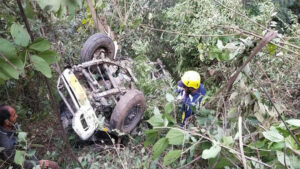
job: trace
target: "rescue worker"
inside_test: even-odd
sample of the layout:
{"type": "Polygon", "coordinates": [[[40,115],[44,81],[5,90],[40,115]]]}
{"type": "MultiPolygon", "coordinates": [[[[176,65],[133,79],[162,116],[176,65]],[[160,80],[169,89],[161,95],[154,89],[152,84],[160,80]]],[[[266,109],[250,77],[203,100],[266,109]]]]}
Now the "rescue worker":
{"type": "MultiPolygon", "coordinates": [[[[16,121],[18,116],[14,108],[8,105],[3,105],[1,106],[0,107],[0,147],[4,148],[4,150],[0,152],[0,160],[2,160],[9,165],[12,165],[15,169],[21,167],[14,164],[14,160],[15,152],[16,152],[15,147],[17,143],[17,138],[15,130],[16,128],[16,121]]],[[[46,160],[42,160],[38,161],[35,157],[31,160],[25,160],[23,164],[24,164],[24,169],[31,169],[36,165],[40,165],[40,167],[44,167],[45,169],[50,168],[55,169],[59,169],[58,163],[51,161],[46,160]]],[[[0,168],[3,167],[1,164],[0,168]]]]}
{"type": "Polygon", "coordinates": [[[203,84],[201,84],[201,79],[199,73],[195,71],[186,71],[181,78],[181,80],[177,82],[178,88],[177,92],[178,91],[183,100],[182,106],[181,109],[181,118],[182,116],[181,123],[181,127],[185,126],[185,122],[187,118],[189,118],[192,114],[196,113],[192,111],[192,106],[194,106],[197,108],[200,106],[202,99],[205,95],[206,91],[203,84]]]}

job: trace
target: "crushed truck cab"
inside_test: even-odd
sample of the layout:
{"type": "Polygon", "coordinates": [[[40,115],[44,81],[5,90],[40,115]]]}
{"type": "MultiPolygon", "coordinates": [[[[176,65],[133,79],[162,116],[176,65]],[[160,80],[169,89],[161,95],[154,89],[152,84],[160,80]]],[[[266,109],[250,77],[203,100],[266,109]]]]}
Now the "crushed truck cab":
{"type": "Polygon", "coordinates": [[[135,82],[137,81],[131,70],[131,60],[121,60],[115,61],[115,43],[107,36],[104,34],[98,33],[93,35],[85,42],[81,51],[81,63],[65,69],[59,77],[57,84],[57,88],[66,108],[65,115],[62,116],[63,124],[70,124],[75,133],[83,140],[89,139],[98,129],[107,131],[111,131],[116,129],[125,134],[130,133],[138,124],[142,118],[146,102],[143,93],[135,89],[135,82]],[[99,126],[99,122],[98,117],[104,117],[104,122],[103,126],[99,126]]]}

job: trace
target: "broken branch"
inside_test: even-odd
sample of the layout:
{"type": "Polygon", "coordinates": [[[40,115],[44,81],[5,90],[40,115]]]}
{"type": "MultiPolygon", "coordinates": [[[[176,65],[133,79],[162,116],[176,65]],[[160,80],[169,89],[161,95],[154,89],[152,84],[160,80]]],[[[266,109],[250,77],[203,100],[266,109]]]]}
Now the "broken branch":
{"type": "Polygon", "coordinates": [[[225,100],[227,100],[228,97],[231,90],[233,84],[236,79],[240,73],[246,66],[266,44],[277,36],[277,33],[274,31],[270,31],[272,32],[268,32],[262,40],[259,45],[256,46],[251,53],[249,57],[246,61],[236,72],[229,80],[226,86],[227,86],[227,91],[225,96],[225,100]]]}

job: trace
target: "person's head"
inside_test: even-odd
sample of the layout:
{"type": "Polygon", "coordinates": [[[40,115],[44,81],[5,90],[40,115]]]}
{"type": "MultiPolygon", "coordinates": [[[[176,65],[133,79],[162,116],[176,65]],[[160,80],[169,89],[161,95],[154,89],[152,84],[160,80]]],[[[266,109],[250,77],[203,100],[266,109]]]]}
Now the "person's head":
{"type": "Polygon", "coordinates": [[[8,129],[11,129],[14,125],[16,123],[17,117],[18,117],[14,108],[8,105],[2,105],[4,106],[0,106],[0,126],[2,126],[8,129]]]}
{"type": "Polygon", "coordinates": [[[183,87],[186,93],[190,94],[197,90],[200,86],[201,80],[199,73],[195,71],[186,71],[181,78],[181,81],[183,85],[183,87]]]}

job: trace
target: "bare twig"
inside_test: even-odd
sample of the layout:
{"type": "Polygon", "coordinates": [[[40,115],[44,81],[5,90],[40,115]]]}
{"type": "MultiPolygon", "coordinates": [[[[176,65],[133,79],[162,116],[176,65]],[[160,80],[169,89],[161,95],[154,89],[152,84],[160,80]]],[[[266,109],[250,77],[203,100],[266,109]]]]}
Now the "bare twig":
{"type": "MultiPolygon", "coordinates": [[[[240,34],[247,35],[251,35],[258,38],[263,39],[263,36],[257,34],[246,30],[242,29],[238,27],[229,26],[219,25],[215,25],[215,27],[221,27],[227,29],[232,29],[236,31],[240,32],[240,34]]],[[[272,44],[278,47],[294,54],[300,56],[300,54],[299,53],[289,49],[273,42],[269,42],[272,44]]],[[[286,43],[280,42],[278,43],[284,44],[286,43]]]]}
{"type": "Polygon", "coordinates": [[[300,151],[299,150],[289,149],[298,156],[300,156],[300,151]]]}
{"type": "MultiPolygon", "coordinates": [[[[218,112],[215,117],[210,126],[208,127],[203,135],[206,135],[211,128],[213,126],[217,119],[220,114],[220,112],[218,112]]],[[[201,142],[203,138],[204,137],[200,137],[199,140],[187,149],[181,153],[183,154],[187,152],[194,146],[200,143],[201,143],[201,142]]]]}
{"type": "MultiPolygon", "coordinates": [[[[127,26],[127,22],[129,15],[132,10],[134,3],[135,5],[135,0],[133,0],[131,3],[131,4],[128,11],[126,11],[126,5],[125,8],[125,13],[124,16],[125,14],[124,21],[124,25],[127,26]]],[[[126,0],[125,1],[126,3],[126,0]]]]}
{"type": "MultiPolygon", "coordinates": [[[[195,135],[201,137],[202,137],[207,140],[211,142],[215,141],[214,140],[210,138],[209,137],[202,134],[198,133],[194,131],[189,131],[178,128],[174,128],[183,132],[190,133],[188,134],[195,135]]],[[[236,150],[221,143],[219,143],[219,147],[220,146],[226,149],[227,149],[233,154],[239,155],[240,157],[241,153],[236,150]]],[[[249,157],[245,155],[246,160],[247,159],[263,165],[269,168],[271,168],[273,167],[263,162],[251,157],[249,157]]],[[[172,127],[154,127],[154,129],[175,129],[172,127]]],[[[199,130],[198,132],[200,132],[199,130]]]]}
{"type": "Polygon", "coordinates": [[[218,154],[217,158],[211,168],[214,169],[219,161],[220,159],[220,154],[218,154]]]}
{"type": "Polygon", "coordinates": [[[115,140],[106,132],[105,132],[108,136],[112,142],[113,144],[114,150],[116,151],[117,155],[121,162],[121,164],[123,168],[123,169],[127,169],[127,168],[124,163],[122,159],[121,158],[120,154],[119,153],[119,148],[120,148],[118,143],[118,146],[117,144],[118,148],[117,146],[116,148],[115,140]]]}
{"type": "Polygon", "coordinates": [[[48,145],[46,151],[48,151],[52,138],[53,134],[53,130],[51,130],[51,133],[50,138],[48,142],[48,145]]]}
{"type": "MultiPolygon", "coordinates": [[[[248,132],[253,143],[255,143],[255,147],[256,145],[256,140],[255,139],[248,128],[246,123],[244,123],[244,126],[247,131],[248,132]]],[[[258,159],[260,160],[260,156],[259,151],[256,147],[256,151],[258,159]]]]}
{"type": "Polygon", "coordinates": [[[99,19],[97,17],[96,11],[94,7],[93,8],[93,4],[91,0],[87,0],[87,3],[90,9],[90,11],[92,15],[93,20],[95,24],[95,25],[99,32],[103,32],[104,33],[105,31],[103,27],[99,21],[99,19]]]}
{"type": "Polygon", "coordinates": [[[230,162],[237,168],[240,168],[237,164],[232,161],[232,159],[228,158],[225,153],[224,154],[221,150],[221,153],[223,156],[224,157],[230,162]]]}
{"type": "Polygon", "coordinates": [[[13,67],[13,69],[17,71],[22,71],[20,69],[16,67],[13,63],[8,60],[4,54],[0,51],[0,55],[2,59],[6,62],[12,67],[13,67]]]}
{"type": "Polygon", "coordinates": [[[286,169],[288,169],[286,161],[286,143],[284,141],[284,165],[286,169]]]}
{"type": "Polygon", "coordinates": [[[226,134],[227,124],[227,120],[226,115],[227,117],[226,113],[227,113],[226,109],[226,105],[225,102],[224,97],[222,97],[223,107],[224,107],[223,112],[223,120],[224,118],[223,123],[223,129],[226,134]]]}
{"type": "Polygon", "coordinates": [[[164,32],[168,33],[181,35],[191,37],[220,37],[233,36],[237,36],[241,34],[239,33],[230,34],[214,35],[202,35],[198,34],[200,35],[196,34],[185,34],[177,31],[167,30],[160,29],[156,28],[150,27],[146,25],[141,24],[140,26],[150,30],[162,32],[164,32]]]}
{"type": "Polygon", "coordinates": [[[22,17],[26,27],[27,31],[30,36],[31,41],[32,41],[33,43],[34,39],[32,32],[30,31],[30,27],[26,16],[23,9],[22,5],[21,0],[17,0],[17,2],[19,9],[21,13],[21,17],[22,17]]]}
{"type": "Polygon", "coordinates": [[[287,124],[282,117],[282,116],[275,105],[273,101],[265,89],[262,85],[260,81],[252,71],[250,71],[254,78],[258,83],[260,87],[264,93],[267,97],[269,101],[270,101],[278,115],[280,119],[283,123],[288,131],[291,135],[299,147],[300,147],[300,144],[298,140],[294,134],[290,129],[287,124]]]}
{"type": "MultiPolygon", "coordinates": [[[[214,0],[214,1],[223,7],[241,16],[245,18],[249,21],[259,26],[265,30],[272,31],[272,30],[256,22],[245,15],[237,11],[226,6],[222,3],[217,0],[214,0]]],[[[295,48],[300,49],[300,47],[289,43],[287,42],[279,42],[279,43],[287,45],[295,48]]]]}
{"type": "MultiPolygon", "coordinates": [[[[240,73],[246,66],[266,44],[277,36],[277,33],[273,31],[268,33],[267,33],[260,43],[255,47],[246,61],[236,72],[229,80],[227,83],[227,90],[226,95],[228,96],[232,87],[233,84],[236,79],[240,73]]],[[[228,97],[225,97],[225,101],[226,101],[228,97]]]]}
{"type": "Polygon", "coordinates": [[[239,141],[239,145],[241,153],[242,162],[244,169],[248,169],[248,165],[247,167],[245,156],[243,147],[242,128],[242,121],[241,112],[238,119],[238,125],[239,141]]]}
{"type": "Polygon", "coordinates": [[[268,28],[258,23],[251,19],[247,16],[241,13],[226,6],[222,3],[217,0],[214,0],[214,1],[223,7],[241,16],[245,18],[251,22],[266,30],[270,30],[268,28]]]}
{"type": "Polygon", "coordinates": [[[197,161],[202,157],[200,156],[198,156],[198,157],[194,159],[188,163],[183,166],[178,168],[178,169],[182,169],[185,168],[193,163],[197,161]]]}
{"type": "Polygon", "coordinates": [[[119,17],[119,19],[122,25],[123,23],[124,25],[123,21],[124,23],[124,18],[121,11],[120,7],[116,0],[112,0],[112,1],[117,12],[119,17]]]}
{"type": "Polygon", "coordinates": [[[284,37],[287,39],[300,39],[300,36],[296,36],[294,37],[284,37]]]}

